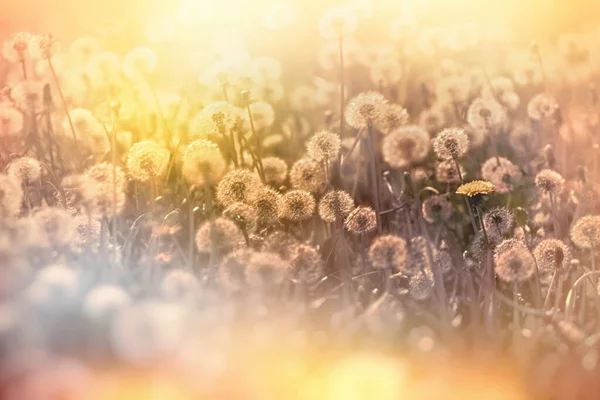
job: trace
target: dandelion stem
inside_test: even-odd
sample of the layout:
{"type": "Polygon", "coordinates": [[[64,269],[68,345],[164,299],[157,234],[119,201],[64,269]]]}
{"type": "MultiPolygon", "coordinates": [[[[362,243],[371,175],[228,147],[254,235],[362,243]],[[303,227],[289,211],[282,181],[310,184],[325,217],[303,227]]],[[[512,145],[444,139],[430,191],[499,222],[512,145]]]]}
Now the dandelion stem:
{"type": "Polygon", "coordinates": [[[375,187],[374,188],[374,203],[376,215],[377,225],[377,230],[378,234],[381,234],[382,230],[381,206],[380,197],[380,185],[379,181],[380,169],[378,160],[374,144],[374,139],[373,128],[370,123],[368,126],[368,136],[369,148],[371,155],[371,178],[375,187]]]}
{"type": "Polygon", "coordinates": [[[590,249],[591,260],[592,270],[594,272],[596,271],[595,254],[595,248],[593,240],[592,241],[592,245],[590,249]]]}
{"type": "Polygon", "coordinates": [[[486,267],[484,280],[488,280],[489,287],[493,289],[488,291],[488,297],[487,301],[489,309],[488,310],[488,327],[491,333],[495,336],[494,307],[494,301],[495,283],[494,270],[492,256],[490,248],[490,244],[488,236],[484,225],[481,211],[479,207],[475,207],[477,212],[481,227],[484,237],[486,245],[486,267]]]}
{"type": "MultiPolygon", "coordinates": [[[[574,301],[573,295],[580,284],[587,278],[594,288],[596,284],[591,276],[600,275],[600,271],[588,271],[581,275],[575,282],[572,286],[567,295],[565,302],[565,319],[569,319],[574,301]]],[[[600,316],[600,305],[599,296],[596,289],[595,294],[597,311],[600,316]]]]}
{"type": "Polygon", "coordinates": [[[550,202],[551,206],[551,212],[553,221],[554,235],[556,238],[560,238],[559,225],[558,220],[556,214],[556,205],[553,194],[549,193],[550,202]]]}
{"type": "Polygon", "coordinates": [[[343,38],[341,34],[338,38],[339,56],[340,78],[340,115],[339,134],[343,139],[344,127],[344,99],[345,95],[344,78],[344,68],[343,45],[343,38]]]}
{"type": "MultiPolygon", "coordinates": [[[[469,217],[474,232],[475,234],[478,230],[477,225],[472,211],[472,207],[469,199],[468,196],[464,196],[465,202],[469,217]]],[[[460,170],[460,165],[459,165],[457,160],[456,159],[452,160],[454,161],[455,167],[461,184],[464,182],[462,174],[460,170]]]]}
{"type": "Polygon", "coordinates": [[[551,293],[554,288],[558,274],[558,269],[555,269],[555,270],[552,276],[551,281],[548,288],[548,291],[545,298],[543,306],[543,309],[547,309],[549,304],[550,300],[551,293]]]}
{"type": "Polygon", "coordinates": [[[157,113],[163,124],[165,131],[165,136],[164,138],[166,146],[170,149],[172,149],[172,132],[165,117],[157,94],[154,86],[147,81],[147,84],[152,94],[153,99],[155,103],[157,113]]]}
{"type": "Polygon", "coordinates": [[[27,81],[28,79],[26,64],[25,60],[22,56],[20,60],[20,61],[22,73],[24,80],[27,81]]]}
{"type": "Polygon", "coordinates": [[[78,142],[75,129],[67,104],[62,90],[56,73],[52,62],[51,58],[48,58],[47,61],[54,81],[56,85],[60,100],[67,118],[73,138],[76,144],[78,142]]]}
{"type": "MultiPolygon", "coordinates": [[[[117,187],[116,189],[117,181],[116,183],[117,175],[117,163],[116,134],[118,121],[118,117],[115,112],[115,121],[112,128],[111,135],[111,142],[112,164],[112,207],[113,211],[112,220],[112,233],[114,238],[116,238],[117,232],[117,187]]],[[[115,252],[117,247],[115,242],[115,252]]]]}
{"type": "Polygon", "coordinates": [[[364,130],[359,130],[357,137],[354,140],[351,147],[348,152],[344,157],[340,166],[340,169],[344,167],[345,166],[347,161],[350,157],[355,149],[362,138],[364,130]]]}
{"type": "Polygon", "coordinates": [[[264,175],[264,168],[262,163],[260,147],[260,141],[254,124],[253,117],[250,106],[250,102],[247,102],[246,107],[249,118],[250,125],[255,146],[255,162],[257,162],[257,168],[259,168],[259,174],[261,175],[261,179],[265,184],[266,182],[264,175]]]}

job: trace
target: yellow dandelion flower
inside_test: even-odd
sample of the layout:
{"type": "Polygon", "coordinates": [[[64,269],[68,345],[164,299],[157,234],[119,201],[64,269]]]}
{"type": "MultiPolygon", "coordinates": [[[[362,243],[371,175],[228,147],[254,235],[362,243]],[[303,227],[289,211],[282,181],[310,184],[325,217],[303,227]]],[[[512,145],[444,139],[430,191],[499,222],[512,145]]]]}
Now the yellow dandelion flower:
{"type": "Polygon", "coordinates": [[[489,194],[495,192],[495,186],[491,182],[482,180],[476,180],[463,184],[456,189],[456,194],[458,194],[470,197],[483,194],[489,194]]]}

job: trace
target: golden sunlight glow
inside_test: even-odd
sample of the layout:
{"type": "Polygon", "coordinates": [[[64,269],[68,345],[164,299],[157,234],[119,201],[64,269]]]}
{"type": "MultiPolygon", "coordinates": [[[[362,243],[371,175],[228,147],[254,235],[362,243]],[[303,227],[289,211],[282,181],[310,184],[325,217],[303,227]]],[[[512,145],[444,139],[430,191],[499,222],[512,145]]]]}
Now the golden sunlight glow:
{"type": "Polygon", "coordinates": [[[600,273],[597,266],[600,229],[600,0],[0,0],[0,400],[467,400],[600,399],[600,273]]]}

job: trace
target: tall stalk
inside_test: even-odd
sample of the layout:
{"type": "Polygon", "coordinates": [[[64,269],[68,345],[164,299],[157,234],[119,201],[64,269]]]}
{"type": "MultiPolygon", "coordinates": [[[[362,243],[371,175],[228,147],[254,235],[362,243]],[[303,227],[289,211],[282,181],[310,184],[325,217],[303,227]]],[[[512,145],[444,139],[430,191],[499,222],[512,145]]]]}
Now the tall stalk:
{"type": "Polygon", "coordinates": [[[344,100],[345,96],[344,75],[344,68],[343,45],[343,38],[341,33],[338,38],[339,56],[339,64],[340,72],[339,70],[340,82],[340,111],[339,134],[341,138],[343,138],[344,128],[344,100]]]}
{"type": "Polygon", "coordinates": [[[72,135],[75,143],[77,144],[78,141],[74,125],[68,109],[68,107],[62,90],[56,73],[51,59],[49,56],[47,59],[50,71],[57,89],[61,103],[67,118],[72,135]]]}
{"type": "Polygon", "coordinates": [[[374,137],[372,124],[368,124],[368,135],[369,151],[371,154],[371,178],[375,187],[374,194],[374,203],[376,215],[377,227],[377,231],[380,235],[382,231],[381,204],[380,199],[380,184],[379,180],[380,170],[379,162],[377,156],[374,143],[374,137]]]}
{"type": "MultiPolygon", "coordinates": [[[[115,240],[114,246],[116,252],[117,246],[116,247],[117,223],[117,181],[116,183],[117,175],[117,151],[116,147],[117,143],[116,135],[119,116],[119,110],[115,108],[114,113],[114,122],[111,133],[111,145],[112,167],[112,178],[113,182],[112,187],[113,216],[112,225],[112,233],[115,240]]],[[[117,255],[115,252],[115,257],[117,255]]]]}
{"type": "MultiPolygon", "coordinates": [[[[468,197],[469,196],[464,196],[465,202],[469,217],[474,232],[475,234],[478,230],[477,226],[472,209],[471,203],[468,197]]],[[[463,177],[457,160],[456,159],[452,160],[454,161],[455,167],[461,184],[464,183],[463,177]]]]}
{"type": "Polygon", "coordinates": [[[252,135],[254,139],[255,151],[255,160],[254,160],[257,164],[257,168],[262,181],[265,183],[264,169],[261,157],[260,147],[260,143],[256,129],[255,129],[252,112],[250,106],[250,102],[246,100],[246,107],[249,119],[252,135]]]}

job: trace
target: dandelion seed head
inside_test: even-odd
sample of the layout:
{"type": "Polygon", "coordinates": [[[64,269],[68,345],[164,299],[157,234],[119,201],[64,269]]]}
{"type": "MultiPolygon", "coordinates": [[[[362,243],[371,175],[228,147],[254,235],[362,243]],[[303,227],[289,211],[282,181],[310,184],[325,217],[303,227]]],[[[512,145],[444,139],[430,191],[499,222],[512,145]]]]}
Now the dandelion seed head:
{"type": "Polygon", "coordinates": [[[499,95],[505,92],[514,92],[514,85],[513,81],[509,78],[501,76],[491,78],[490,82],[491,86],[486,84],[482,90],[482,94],[486,97],[494,95],[499,95]]]}
{"type": "Polygon", "coordinates": [[[434,267],[434,263],[439,259],[437,249],[433,246],[430,247],[428,239],[421,235],[417,236],[413,236],[408,243],[408,266],[405,271],[406,274],[415,273],[423,267],[426,269],[434,267]],[[431,258],[429,252],[431,249],[431,258]]]}
{"type": "Polygon", "coordinates": [[[73,240],[73,246],[75,251],[82,252],[86,248],[93,250],[97,250],[100,244],[101,222],[86,215],[77,215],[73,217],[76,228],[76,234],[73,240]]]}
{"type": "Polygon", "coordinates": [[[515,246],[498,254],[495,258],[495,271],[497,276],[502,280],[508,283],[518,283],[527,281],[534,274],[536,267],[535,260],[526,247],[519,246],[515,246]]]}
{"type": "Polygon", "coordinates": [[[383,155],[383,159],[393,168],[401,169],[422,161],[426,158],[430,150],[430,138],[428,133],[419,127],[414,125],[406,125],[399,128],[395,131],[386,136],[383,140],[383,145],[382,149],[383,155]]]}
{"type": "Polygon", "coordinates": [[[325,221],[330,223],[337,222],[342,222],[345,220],[355,207],[354,201],[350,194],[342,190],[334,191],[336,190],[326,193],[319,202],[318,212],[320,217],[325,221]]]}
{"type": "Polygon", "coordinates": [[[213,184],[219,181],[223,176],[226,170],[226,163],[217,145],[211,141],[199,139],[194,141],[188,145],[184,153],[182,163],[182,174],[186,180],[190,183],[201,186],[205,184],[213,184]]]}
{"type": "Polygon", "coordinates": [[[24,194],[21,186],[17,180],[7,175],[0,174],[0,219],[4,218],[17,216],[21,211],[22,203],[24,194]]]}
{"type": "Polygon", "coordinates": [[[324,189],[326,182],[325,170],[321,164],[309,158],[302,158],[293,165],[290,172],[290,180],[293,188],[308,191],[312,193],[319,193],[324,189]]]}
{"type": "Polygon", "coordinates": [[[281,197],[279,211],[280,218],[287,219],[293,221],[300,221],[309,219],[314,214],[316,205],[315,199],[310,192],[302,190],[293,190],[287,192],[281,197]]]}
{"type": "Polygon", "coordinates": [[[260,227],[271,225],[276,222],[279,215],[280,215],[281,195],[275,190],[268,188],[263,188],[258,191],[252,204],[256,211],[257,218],[257,222],[260,227]]]}
{"type": "Polygon", "coordinates": [[[102,50],[102,45],[100,40],[95,37],[91,36],[80,36],[74,40],[69,47],[69,53],[76,63],[86,65],[95,55],[99,54],[102,50]]]}
{"type": "Polygon", "coordinates": [[[356,14],[349,8],[341,8],[333,8],[325,12],[322,16],[319,22],[319,31],[322,36],[327,39],[330,39],[348,36],[356,31],[358,20],[356,14]]]}
{"type": "Polygon", "coordinates": [[[529,155],[538,148],[539,144],[539,139],[533,132],[531,128],[528,124],[516,122],[510,132],[509,138],[509,142],[513,150],[514,150],[521,156],[529,155]]]}
{"type": "Polygon", "coordinates": [[[266,157],[262,159],[263,170],[265,178],[267,184],[273,187],[278,188],[285,184],[288,176],[288,166],[285,160],[281,158],[277,157],[266,157]]]}
{"type": "Polygon", "coordinates": [[[244,119],[242,111],[229,103],[224,101],[219,101],[207,104],[198,115],[193,118],[189,125],[189,133],[192,138],[206,139],[210,135],[225,134],[234,127],[238,119],[244,119]]]}
{"type": "Polygon", "coordinates": [[[439,82],[436,89],[437,97],[437,101],[442,103],[461,104],[467,101],[469,96],[469,90],[470,86],[467,77],[458,75],[453,75],[442,78],[439,82]]]}
{"type": "Polygon", "coordinates": [[[250,249],[238,249],[227,255],[222,261],[219,266],[219,273],[218,275],[220,283],[230,290],[236,291],[246,287],[246,269],[250,262],[254,251],[250,249]]]}
{"type": "Polygon", "coordinates": [[[481,148],[486,141],[488,134],[487,130],[476,129],[467,124],[462,127],[466,132],[469,139],[469,149],[472,150],[481,148]]]}
{"type": "Polygon", "coordinates": [[[564,178],[560,174],[555,171],[548,169],[544,169],[537,174],[535,178],[535,183],[539,190],[544,193],[554,195],[554,196],[558,195],[561,191],[565,182],[564,178]]]}
{"type": "Polygon", "coordinates": [[[382,134],[386,135],[401,127],[402,126],[407,124],[409,120],[409,115],[406,109],[399,105],[387,103],[381,106],[381,111],[377,118],[374,122],[376,127],[382,134]]]}
{"type": "Polygon", "coordinates": [[[23,113],[16,108],[8,105],[4,105],[0,104],[0,137],[5,138],[13,137],[17,137],[23,129],[24,120],[23,113]]]}
{"type": "Polygon", "coordinates": [[[19,32],[14,34],[4,42],[2,52],[3,57],[10,62],[15,63],[23,62],[31,57],[31,47],[33,39],[33,34],[26,32],[19,32]]]}
{"type": "Polygon", "coordinates": [[[436,261],[441,268],[443,273],[448,273],[454,269],[454,263],[450,251],[449,247],[445,241],[442,241],[439,246],[436,256],[436,261]]]}
{"type": "Polygon", "coordinates": [[[58,43],[51,34],[41,34],[39,35],[34,35],[31,42],[31,52],[34,59],[48,60],[58,53],[58,43]]]}
{"type": "Polygon", "coordinates": [[[542,271],[552,271],[557,270],[565,271],[569,269],[571,265],[572,255],[570,248],[563,241],[556,239],[544,239],[535,248],[533,253],[539,268],[542,271]]]}
{"type": "Polygon", "coordinates": [[[366,127],[371,126],[380,118],[386,103],[385,97],[380,93],[373,91],[368,92],[362,92],[350,100],[346,107],[345,116],[346,123],[356,129],[366,128],[366,127]]]}
{"type": "Polygon", "coordinates": [[[494,236],[500,238],[509,233],[513,226],[514,222],[514,217],[511,211],[504,207],[496,207],[484,213],[483,218],[483,223],[488,236],[494,236]]]}
{"type": "Polygon", "coordinates": [[[15,106],[21,111],[38,112],[42,109],[43,103],[43,90],[44,84],[41,82],[33,80],[29,80],[25,81],[22,81],[10,86],[10,97],[13,101],[15,106]]]}
{"type": "Polygon", "coordinates": [[[324,263],[318,251],[314,247],[304,244],[300,244],[293,249],[292,253],[293,253],[288,269],[288,275],[294,280],[310,287],[318,283],[323,276],[324,268],[324,263]]]}
{"type": "Polygon", "coordinates": [[[489,237],[491,236],[486,237],[483,233],[483,231],[479,230],[474,237],[469,245],[468,250],[471,255],[478,261],[482,263],[486,262],[488,251],[492,249],[494,245],[498,244],[498,241],[502,240],[502,238],[497,236],[489,237]]]}
{"type": "Polygon", "coordinates": [[[246,278],[248,283],[255,288],[266,288],[276,286],[282,283],[286,275],[287,269],[287,265],[285,261],[280,258],[277,254],[265,252],[253,252],[246,269],[246,278]]]}
{"type": "Polygon", "coordinates": [[[376,268],[389,270],[395,272],[405,272],[407,269],[407,257],[408,259],[406,240],[396,235],[391,234],[380,236],[374,239],[370,246],[368,255],[372,265],[376,268]]]}
{"type": "Polygon", "coordinates": [[[114,85],[120,81],[122,68],[121,65],[121,61],[118,55],[112,52],[102,52],[93,56],[88,63],[86,69],[87,75],[90,79],[91,83],[96,87],[105,87],[108,85],[114,85]]]}
{"type": "Polygon", "coordinates": [[[523,175],[519,167],[514,164],[509,160],[503,157],[491,157],[483,163],[481,170],[482,178],[491,182],[495,185],[497,193],[508,193],[521,183],[522,177],[523,175]]]}
{"type": "Polygon", "coordinates": [[[154,51],[146,47],[138,47],[128,52],[123,59],[123,72],[129,79],[136,80],[142,80],[148,78],[154,71],[158,63],[158,58],[154,51]]]}
{"type": "Polygon", "coordinates": [[[256,209],[252,206],[245,203],[240,202],[236,202],[229,205],[223,212],[223,216],[227,217],[238,225],[242,229],[247,231],[251,231],[255,228],[257,221],[257,216],[256,209]]]}
{"type": "Polygon", "coordinates": [[[440,131],[445,127],[447,122],[447,118],[443,108],[439,105],[435,105],[427,109],[423,110],[419,116],[419,125],[430,134],[434,134],[440,131]]]}
{"type": "Polygon", "coordinates": [[[500,104],[493,99],[481,98],[477,98],[470,105],[467,112],[467,122],[475,129],[485,130],[486,131],[491,132],[495,131],[505,118],[505,113],[500,104]]]}
{"type": "Polygon", "coordinates": [[[73,269],[60,264],[53,264],[40,269],[37,273],[33,282],[27,289],[27,300],[37,306],[50,306],[73,300],[76,296],[79,290],[79,278],[73,269]]]}
{"type": "Polygon", "coordinates": [[[554,327],[559,334],[570,342],[577,344],[581,344],[586,338],[585,332],[580,329],[573,321],[563,320],[555,322],[554,327]]]}
{"type": "Polygon", "coordinates": [[[109,333],[111,349],[119,359],[134,365],[145,365],[154,362],[174,353],[183,339],[183,330],[186,319],[185,309],[180,305],[173,302],[143,301],[124,308],[115,315],[109,333]]]}
{"type": "MultiPolygon", "coordinates": [[[[339,49],[338,44],[332,41],[322,45],[317,55],[317,59],[320,66],[322,69],[330,71],[339,68],[339,49]]],[[[344,39],[343,47],[344,67],[347,68],[357,64],[361,58],[361,46],[352,38],[344,39]]],[[[327,99],[331,100],[333,98],[335,90],[331,86],[331,82],[327,82],[327,84],[321,82],[317,90],[317,102],[321,104],[325,103],[327,99]]]]}
{"type": "Polygon", "coordinates": [[[264,101],[256,101],[258,102],[251,103],[249,107],[252,115],[252,119],[254,124],[255,129],[259,131],[266,129],[272,126],[274,122],[275,118],[275,112],[272,106],[268,103],[264,101]]]}
{"type": "Polygon", "coordinates": [[[317,105],[316,97],[317,95],[317,90],[315,87],[307,85],[302,85],[297,87],[291,92],[290,97],[290,107],[294,110],[300,112],[305,112],[309,110],[313,110],[317,105]]]}
{"type": "Polygon", "coordinates": [[[513,62],[511,68],[514,80],[517,85],[524,86],[536,86],[543,83],[543,76],[538,62],[529,57],[520,57],[522,58],[513,62]]]}
{"type": "Polygon", "coordinates": [[[196,233],[195,240],[197,248],[200,252],[207,253],[226,254],[237,248],[241,247],[244,242],[243,236],[240,230],[233,221],[226,218],[220,217],[212,221],[208,221],[201,225],[196,233]]]}
{"type": "Polygon", "coordinates": [[[85,171],[83,175],[84,179],[89,182],[91,181],[100,185],[103,185],[105,190],[112,189],[113,185],[115,186],[118,191],[124,191],[127,183],[126,179],[126,175],[122,168],[108,163],[100,163],[92,166],[85,171]]]}
{"type": "Polygon", "coordinates": [[[418,168],[414,168],[410,170],[411,179],[416,183],[422,183],[430,179],[431,173],[432,172],[422,167],[416,167],[418,168]]]}
{"type": "Polygon", "coordinates": [[[251,74],[257,80],[261,82],[271,82],[278,81],[281,77],[281,63],[277,59],[269,57],[260,57],[252,60],[249,67],[251,74]]]}
{"type": "Polygon", "coordinates": [[[459,128],[446,128],[433,139],[433,149],[439,159],[446,160],[455,160],[466,154],[469,149],[469,140],[468,136],[464,130],[459,128]]]}
{"type": "Polygon", "coordinates": [[[365,206],[359,206],[354,209],[348,216],[345,220],[344,226],[347,230],[353,234],[358,235],[370,233],[374,231],[377,227],[377,223],[375,211],[371,207],[365,206]]]}
{"type": "Polygon", "coordinates": [[[225,207],[237,202],[247,203],[251,203],[257,192],[260,188],[261,184],[255,173],[245,169],[235,169],[226,173],[220,181],[217,187],[216,197],[218,202],[225,207]]]}
{"type": "Polygon", "coordinates": [[[553,118],[558,109],[558,106],[555,100],[544,93],[541,93],[532,98],[529,102],[527,106],[527,111],[529,118],[538,121],[545,119],[553,118]]]}
{"type": "Polygon", "coordinates": [[[571,238],[576,247],[587,249],[595,247],[597,242],[600,240],[600,216],[592,215],[588,215],[578,219],[571,229],[571,238]]]}
{"type": "Polygon", "coordinates": [[[520,98],[518,94],[514,92],[504,92],[499,95],[498,100],[505,108],[511,111],[514,111],[518,109],[520,104],[520,98]]]}
{"type": "MultiPolygon", "coordinates": [[[[73,125],[78,146],[83,144],[88,152],[101,156],[105,155],[110,150],[110,144],[107,137],[101,122],[93,115],[91,111],[83,108],[76,108],[69,111],[70,119],[73,125]]],[[[66,116],[62,122],[62,132],[65,139],[71,140],[73,132],[68,118],[66,116]]]]}
{"type": "Polygon", "coordinates": [[[520,103],[520,99],[518,94],[514,92],[514,84],[510,78],[502,77],[496,77],[491,80],[491,87],[486,84],[483,88],[482,93],[482,97],[487,98],[494,98],[503,106],[507,109],[513,111],[517,109],[520,103]]]}
{"type": "Polygon", "coordinates": [[[438,195],[433,195],[424,200],[422,204],[422,210],[423,218],[428,222],[433,224],[436,223],[441,223],[448,220],[451,216],[453,212],[452,204],[448,201],[447,197],[438,195]]]}
{"type": "Polygon", "coordinates": [[[192,299],[199,294],[201,288],[198,279],[190,272],[179,269],[176,269],[169,272],[162,280],[160,288],[162,294],[168,298],[185,300],[186,299],[192,299]]]}
{"type": "Polygon", "coordinates": [[[336,134],[329,131],[320,131],[311,137],[307,145],[307,152],[309,157],[316,161],[322,162],[323,161],[335,161],[340,151],[341,145],[341,141],[339,135],[336,134]]]}
{"type": "Polygon", "coordinates": [[[264,252],[274,253],[279,255],[283,259],[287,261],[291,260],[294,256],[295,249],[301,244],[292,234],[281,231],[275,231],[267,236],[263,241],[261,249],[264,252]]]}
{"type": "Polygon", "coordinates": [[[426,268],[424,273],[419,270],[414,274],[410,277],[409,284],[409,296],[415,300],[420,301],[424,301],[430,298],[433,292],[434,284],[434,278],[433,273],[430,268],[426,268]]]}
{"type": "Polygon", "coordinates": [[[94,320],[101,320],[114,315],[120,310],[123,309],[131,304],[131,298],[128,293],[124,291],[121,287],[115,285],[105,284],[94,288],[88,293],[83,301],[83,310],[86,316],[94,320]]]}
{"type": "Polygon", "coordinates": [[[515,238],[510,238],[502,241],[496,246],[494,252],[494,256],[497,257],[502,253],[511,250],[519,249],[519,250],[527,250],[527,246],[523,240],[515,238]]]}
{"type": "Polygon", "coordinates": [[[155,178],[160,178],[166,176],[170,156],[169,151],[164,147],[153,141],[143,141],[135,144],[130,148],[127,157],[127,169],[131,179],[144,182],[149,181],[155,178]]]}
{"type": "Polygon", "coordinates": [[[66,246],[72,243],[77,234],[77,226],[74,219],[67,211],[53,207],[45,207],[36,211],[36,213],[32,216],[42,229],[44,233],[44,235],[51,245],[58,247],[66,246]]]}
{"type": "Polygon", "coordinates": [[[55,195],[57,202],[72,214],[78,214],[87,207],[86,199],[84,195],[84,186],[85,180],[83,174],[66,175],[61,181],[61,185],[63,189],[64,199],[61,193],[56,193],[55,195]]]}
{"type": "Polygon", "coordinates": [[[7,175],[19,181],[24,185],[29,185],[38,181],[41,176],[41,165],[38,160],[30,157],[21,157],[12,161],[11,161],[7,167],[7,175]]]}
{"type": "Polygon", "coordinates": [[[395,59],[388,57],[381,57],[383,58],[376,59],[369,71],[371,80],[374,84],[388,86],[396,84],[401,80],[403,72],[401,64],[395,59]]]}
{"type": "Polygon", "coordinates": [[[461,175],[458,174],[457,169],[455,162],[450,160],[440,162],[436,163],[435,174],[435,178],[438,182],[452,184],[461,183],[460,176],[464,178],[466,175],[466,171],[463,166],[459,164],[458,167],[460,170],[461,175]]]}
{"type": "Polygon", "coordinates": [[[293,22],[295,18],[295,14],[293,9],[290,4],[284,3],[276,3],[269,8],[267,13],[264,18],[264,23],[266,28],[271,31],[276,31],[288,26],[293,22]]]}

